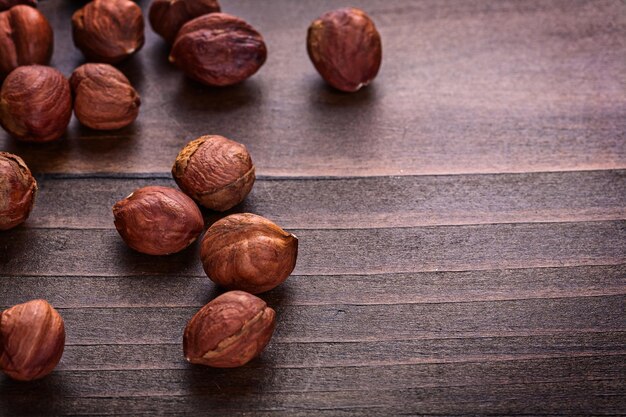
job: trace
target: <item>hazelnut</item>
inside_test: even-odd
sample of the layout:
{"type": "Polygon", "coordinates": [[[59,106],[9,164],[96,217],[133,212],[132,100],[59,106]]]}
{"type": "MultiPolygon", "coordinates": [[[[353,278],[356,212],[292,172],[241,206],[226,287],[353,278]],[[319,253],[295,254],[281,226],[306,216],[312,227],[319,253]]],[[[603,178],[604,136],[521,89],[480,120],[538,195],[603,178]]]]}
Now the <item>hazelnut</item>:
{"type": "Polygon", "coordinates": [[[0,369],[11,378],[22,381],[29,381],[42,378],[52,372],[62,357],[65,341],[65,332],[63,319],[53,307],[45,300],[34,300],[23,304],[17,305],[4,311],[0,317],[0,369]]]}
{"type": "Polygon", "coordinates": [[[9,9],[14,6],[19,5],[21,4],[26,5],[33,7],[37,7],[37,0],[0,0],[0,11],[8,10],[9,9]]]}
{"type": "Polygon", "coordinates": [[[19,140],[35,142],[46,142],[60,138],[65,132],[71,118],[72,102],[70,87],[68,80],[58,71],[50,67],[35,65],[31,66],[21,66],[12,71],[5,80],[0,91],[0,125],[12,135],[19,140]]]}
{"type": "Polygon", "coordinates": [[[184,332],[183,343],[184,355],[190,363],[223,368],[229,368],[242,366],[260,354],[269,342],[275,328],[275,311],[259,298],[246,292],[238,291],[232,291],[223,294],[210,302],[197,312],[187,325],[184,332]]]}
{"type": "Polygon", "coordinates": [[[37,64],[47,65],[52,57],[53,47],[53,32],[45,16],[36,9],[25,5],[17,5],[6,11],[0,13],[0,79],[5,78],[11,71],[19,66],[37,64]]]}
{"type": "Polygon", "coordinates": [[[335,88],[347,92],[354,92],[367,85],[375,78],[380,68],[382,57],[382,48],[380,36],[373,22],[364,11],[354,8],[345,8],[326,13],[312,23],[308,30],[307,47],[309,56],[317,70],[325,81],[335,88]]]}
{"type": "Polygon", "coordinates": [[[211,86],[227,86],[241,82],[253,75],[265,62],[267,55],[267,49],[262,37],[255,29],[243,20],[237,17],[222,13],[214,13],[198,17],[184,24],[178,33],[171,51],[169,60],[180,68],[188,76],[204,84],[211,86]]]}
{"type": "Polygon", "coordinates": [[[150,23],[154,31],[164,38],[169,44],[173,43],[180,28],[188,21],[200,16],[211,13],[220,12],[220,6],[217,0],[154,0],[151,5],[149,11],[149,17],[150,23]]]}
{"type": "Polygon", "coordinates": [[[73,73],[70,79],[70,83],[74,97],[74,112],[81,123],[89,128],[101,130],[112,130],[121,128],[130,124],[137,118],[141,102],[139,95],[124,75],[120,71],[108,64],[91,64],[80,65],[73,73]]]}
{"type": "Polygon", "coordinates": [[[0,152],[0,230],[8,230],[24,222],[28,217],[32,209],[37,189],[37,184],[29,169],[21,158],[15,155],[5,152],[0,152]]]}
{"type": "Polygon", "coordinates": [[[264,217],[248,213],[229,215],[214,223],[207,231],[203,239],[201,249],[201,258],[205,272],[212,281],[228,289],[242,290],[255,294],[271,290],[286,280],[293,270],[296,264],[298,245],[298,239],[292,234],[286,232],[278,226],[264,217]]]}
{"type": "Polygon", "coordinates": [[[242,202],[251,190],[255,180],[255,169],[248,151],[244,145],[217,135],[207,135],[190,142],[183,149],[176,158],[172,171],[172,175],[180,188],[199,203],[207,208],[219,211],[225,211],[242,202]]]}
{"type": "Polygon", "coordinates": [[[81,50],[88,60],[109,63],[118,63],[139,50],[144,45],[144,24],[142,12],[139,6],[131,0],[93,0],[82,8],[76,11],[72,16],[73,38],[76,47],[81,50]]]}
{"type": "Polygon", "coordinates": [[[175,253],[184,249],[194,242],[203,230],[204,222],[201,212],[193,200],[181,192],[172,188],[159,186],[149,186],[137,190],[124,199],[116,203],[113,208],[114,222],[119,234],[129,247],[137,251],[152,255],[165,255],[175,253]]]}

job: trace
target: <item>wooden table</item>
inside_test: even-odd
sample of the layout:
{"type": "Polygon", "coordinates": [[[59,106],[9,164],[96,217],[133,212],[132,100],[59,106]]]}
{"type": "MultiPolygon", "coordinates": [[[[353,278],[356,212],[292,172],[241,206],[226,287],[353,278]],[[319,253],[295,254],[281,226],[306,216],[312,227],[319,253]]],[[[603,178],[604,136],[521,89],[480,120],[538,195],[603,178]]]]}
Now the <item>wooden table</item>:
{"type": "MultiPolygon", "coordinates": [[[[259,73],[239,87],[208,89],[188,80],[167,62],[168,49],[148,27],[146,45],[136,56],[119,66],[139,89],[143,102],[140,117],[131,127],[112,133],[90,131],[73,120],[65,139],[48,145],[21,144],[0,133],[0,149],[20,154],[37,174],[40,190],[32,216],[22,227],[0,234],[0,306],[4,308],[33,298],[48,298],[66,320],[67,346],[60,366],[47,379],[26,385],[0,377],[0,415],[276,415],[381,416],[403,414],[626,414],[626,3],[617,0],[577,1],[364,0],[351,2],[370,13],[383,36],[384,58],[381,74],[370,87],[349,96],[326,87],[310,64],[304,47],[308,23],[326,10],[346,5],[346,1],[222,0],[223,10],[247,19],[265,35],[270,57],[259,73]],[[221,134],[247,144],[260,175],[248,200],[235,210],[262,214],[300,236],[299,261],[293,276],[282,286],[262,296],[278,312],[278,328],[264,355],[241,369],[223,370],[192,366],[183,361],[181,339],[186,320],[220,291],[202,273],[197,245],[172,257],[147,257],[126,248],[114,228],[110,206],[138,187],[150,184],[174,185],[169,172],[176,154],[187,141],[208,133],[221,134]]],[[[82,2],[47,0],[40,4],[56,31],[53,65],[68,75],[83,59],[71,43],[70,15],[82,2]]]]}

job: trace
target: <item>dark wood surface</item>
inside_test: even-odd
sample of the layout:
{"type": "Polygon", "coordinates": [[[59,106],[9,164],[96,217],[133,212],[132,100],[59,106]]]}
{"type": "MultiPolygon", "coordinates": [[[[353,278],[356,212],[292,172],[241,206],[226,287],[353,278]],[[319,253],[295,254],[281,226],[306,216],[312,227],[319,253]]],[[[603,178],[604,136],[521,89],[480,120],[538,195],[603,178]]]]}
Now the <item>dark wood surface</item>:
{"type": "MultiPolygon", "coordinates": [[[[0,309],[34,298],[47,298],[65,318],[67,347],[58,369],[44,380],[25,384],[0,376],[0,415],[322,415],[618,415],[626,412],[626,4],[620,0],[574,1],[367,0],[363,1],[222,0],[223,10],[244,17],[264,34],[270,59],[257,75],[239,86],[214,90],[189,81],[167,63],[167,49],[149,28],[144,50],[119,66],[139,89],[143,102],[139,119],[131,127],[112,133],[90,131],[73,120],[64,140],[46,145],[21,144],[0,132],[0,149],[20,154],[37,174],[40,190],[32,216],[22,227],[0,234],[0,309]],[[207,133],[223,134],[248,145],[260,176],[249,198],[231,212],[253,211],[277,222],[300,237],[299,261],[294,274],[284,285],[262,296],[279,314],[275,337],[261,357],[240,369],[222,370],[192,366],[183,361],[181,341],[183,328],[194,312],[220,292],[205,276],[198,259],[198,245],[170,257],[151,257],[128,250],[114,230],[110,206],[141,185],[174,185],[168,170],[185,142],[207,133]],[[304,41],[308,23],[324,11],[344,5],[360,6],[374,18],[383,38],[384,60],[380,75],[370,87],[349,96],[324,86],[307,58],[304,41]]],[[[81,1],[43,0],[40,7],[55,29],[54,65],[67,75],[83,60],[71,43],[69,18],[81,1]]],[[[206,211],[208,224],[220,216],[206,211]]]]}

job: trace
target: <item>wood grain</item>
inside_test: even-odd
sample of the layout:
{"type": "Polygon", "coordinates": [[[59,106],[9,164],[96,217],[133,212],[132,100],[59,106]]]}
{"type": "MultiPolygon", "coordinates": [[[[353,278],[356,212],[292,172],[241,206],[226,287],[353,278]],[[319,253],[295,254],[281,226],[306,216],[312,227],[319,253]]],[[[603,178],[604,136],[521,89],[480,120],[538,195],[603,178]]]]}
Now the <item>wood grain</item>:
{"type": "MultiPolygon", "coordinates": [[[[303,306],[272,304],[279,318],[273,342],[336,342],[471,337],[486,337],[554,334],[561,332],[626,331],[626,321],[624,317],[624,295],[598,297],[584,297],[486,302],[427,304],[303,306]]],[[[59,309],[66,323],[67,342],[75,344],[97,344],[180,343],[182,332],[187,322],[198,311],[197,307],[145,307],[141,308],[83,308],[59,309]]]]}
{"type": "MultiPolygon", "coordinates": [[[[357,5],[370,13],[382,34],[384,57],[380,75],[370,87],[354,95],[340,94],[324,86],[305,53],[306,27],[324,11],[346,5],[340,0],[308,2],[281,0],[258,6],[257,0],[231,0],[224,4],[224,11],[246,18],[265,36],[269,51],[268,61],[258,74],[242,85],[224,89],[209,89],[188,81],[167,61],[167,47],[148,28],[145,48],[120,67],[141,92],[143,105],[137,123],[115,133],[98,133],[81,127],[73,120],[65,140],[44,146],[24,145],[0,134],[0,149],[18,153],[38,172],[114,172],[167,173],[178,151],[190,140],[204,134],[221,134],[247,144],[261,175],[300,176],[388,175],[560,171],[626,168],[626,5],[618,0],[579,1],[561,0],[549,1],[534,0],[495,2],[447,0],[406,1],[402,0],[360,0],[357,5]]],[[[82,4],[49,0],[40,5],[55,29],[54,65],[67,75],[83,61],[71,42],[70,14],[82,4]]],[[[147,0],[138,2],[146,9],[147,0]]]]}
{"type": "MultiPolygon", "coordinates": [[[[299,237],[299,259],[293,274],[304,275],[371,274],[409,272],[482,270],[502,268],[551,267],[586,265],[614,265],[626,263],[626,223],[622,221],[606,222],[421,227],[417,228],[340,229],[334,230],[289,230],[299,237]]],[[[115,230],[103,229],[80,230],[72,229],[15,229],[0,235],[0,263],[6,275],[50,275],[87,276],[180,274],[198,276],[204,276],[199,258],[197,244],[180,253],[166,257],[155,257],[138,253],[127,248],[115,230]]]]}
{"type": "MultiPolygon", "coordinates": [[[[284,285],[262,296],[271,304],[288,306],[325,305],[384,305],[416,303],[432,304],[441,303],[459,303],[479,301],[500,301],[539,298],[545,299],[626,294],[626,264],[612,266],[587,266],[531,269],[487,270],[455,272],[419,272],[398,274],[308,276],[304,275],[291,276],[284,285]]],[[[114,307],[201,307],[224,290],[217,287],[205,276],[174,275],[129,276],[6,276],[1,279],[5,300],[27,300],[34,294],[46,299],[55,306],[63,308],[114,307]]]]}
{"type": "MultiPolygon", "coordinates": [[[[387,365],[402,363],[411,364],[483,362],[494,362],[565,357],[570,355],[577,356],[620,354],[624,352],[623,340],[626,335],[619,331],[585,333],[576,331],[569,334],[563,332],[543,335],[440,338],[381,341],[315,342],[292,342],[274,341],[271,348],[263,353],[262,359],[249,365],[250,368],[259,368],[270,362],[276,367],[305,368],[342,366],[387,365]]],[[[66,371],[156,369],[186,369],[190,366],[181,359],[182,348],[180,343],[142,344],[68,344],[58,370],[66,371]]]]}
{"type": "MultiPolygon", "coordinates": [[[[263,416],[364,416],[381,416],[414,414],[427,415],[497,414],[523,415],[534,414],[560,414],[586,416],[590,414],[618,415],[625,406],[624,395],[626,391],[622,380],[583,380],[557,383],[546,381],[532,384],[516,383],[505,384],[444,387],[429,387],[409,389],[362,391],[320,392],[312,389],[304,393],[291,392],[258,394],[246,392],[237,394],[220,392],[219,385],[213,385],[211,394],[201,392],[195,395],[126,396],[118,397],[113,401],[108,397],[88,396],[77,397],[53,395],[49,387],[39,386],[26,395],[13,395],[10,401],[5,401],[9,413],[21,413],[38,414],[51,412],[58,415],[185,415],[190,414],[223,416],[224,414],[240,416],[249,415],[250,408],[257,410],[255,414],[263,416]]],[[[192,387],[197,382],[194,378],[188,384],[192,387]]]]}
{"type": "MultiPolygon", "coordinates": [[[[286,228],[317,229],[377,227],[397,227],[496,223],[563,222],[606,220],[618,220],[626,217],[626,170],[610,171],[452,176],[413,176],[333,179],[312,178],[272,180],[259,179],[245,202],[230,212],[251,212],[266,216],[286,228]]],[[[26,225],[30,227],[95,228],[113,228],[111,207],[135,189],[151,185],[177,186],[169,175],[161,178],[42,176],[38,178],[39,192],[34,210],[26,225]]],[[[207,221],[216,220],[215,213],[206,212],[207,221]]]]}
{"type": "MultiPolygon", "coordinates": [[[[0,131],[0,149],[19,153],[35,171],[40,188],[33,213],[24,226],[0,234],[0,309],[34,298],[47,298],[65,318],[68,344],[58,369],[46,379],[24,385],[0,375],[0,416],[211,416],[576,415],[625,415],[626,411],[626,3],[618,0],[415,0],[362,0],[349,4],[367,10],[382,33],[384,60],[380,76],[367,88],[353,95],[337,93],[322,83],[306,56],[304,41],[308,24],[324,11],[349,5],[342,0],[294,1],[223,0],[223,10],[245,18],[264,34],[270,59],[257,75],[239,86],[213,90],[187,80],[167,62],[167,48],[148,27],[145,49],[119,66],[142,94],[141,115],[134,125],[116,132],[94,132],[72,121],[65,139],[46,145],[21,144],[0,131]],[[258,179],[250,197],[231,212],[252,212],[269,217],[300,237],[298,267],[284,285],[262,295],[279,317],[275,336],[261,356],[240,369],[211,369],[188,365],[182,356],[181,337],[186,322],[203,305],[223,291],[206,278],[198,259],[198,245],[170,257],[149,257],[126,248],[113,227],[111,205],[145,184],[175,186],[169,172],[175,156],[186,142],[205,133],[219,133],[246,143],[257,166],[258,179]]],[[[69,17],[83,2],[48,0],[39,3],[55,30],[54,65],[67,75],[84,60],[71,43],[69,17]]],[[[222,216],[205,210],[207,225],[222,216]]],[[[137,2],[146,10],[150,1],[137,2]]]]}

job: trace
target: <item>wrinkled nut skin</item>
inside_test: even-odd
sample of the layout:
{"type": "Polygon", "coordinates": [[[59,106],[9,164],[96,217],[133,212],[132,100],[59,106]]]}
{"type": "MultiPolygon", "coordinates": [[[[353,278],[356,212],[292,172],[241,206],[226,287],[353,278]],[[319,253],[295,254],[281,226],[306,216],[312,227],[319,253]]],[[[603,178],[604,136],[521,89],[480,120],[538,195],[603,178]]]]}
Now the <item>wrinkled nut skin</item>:
{"type": "Polygon", "coordinates": [[[126,198],[116,203],[113,208],[114,220],[115,225],[120,235],[127,245],[136,251],[151,255],[166,255],[179,252],[187,247],[197,239],[204,227],[204,221],[201,213],[195,202],[183,193],[172,188],[159,186],[149,186],[137,190],[126,198]]]}
{"type": "Polygon", "coordinates": [[[101,62],[113,64],[122,61],[142,48],[144,41],[144,23],[141,8],[131,0],[93,0],[82,8],[76,11],[72,16],[73,38],[75,46],[82,51],[89,61],[101,62]]]}
{"type": "Polygon", "coordinates": [[[217,284],[231,290],[241,290],[256,294],[271,290],[285,281],[296,266],[298,247],[298,239],[267,219],[257,215],[246,213],[228,216],[214,223],[207,231],[203,239],[201,249],[201,258],[204,269],[209,278],[217,284]]]}
{"type": "Polygon", "coordinates": [[[90,63],[81,66],[74,71],[70,79],[70,83],[74,98],[74,111],[81,124],[96,130],[113,130],[122,128],[129,125],[137,118],[141,102],[140,97],[127,78],[120,71],[108,64],[99,64],[90,63]]]}
{"type": "Polygon", "coordinates": [[[370,83],[377,76],[382,60],[382,47],[381,38],[372,20],[363,11],[353,8],[346,8],[328,12],[312,23],[308,30],[307,45],[308,54],[315,67],[325,81],[335,88],[345,92],[353,92],[370,83]]]}
{"type": "Polygon", "coordinates": [[[169,60],[181,69],[189,77],[201,83],[211,86],[226,86],[236,84],[243,81],[256,73],[265,62],[267,57],[267,48],[261,35],[250,25],[243,20],[234,16],[223,13],[213,13],[199,17],[188,22],[180,29],[171,51],[169,60]]]}
{"type": "Polygon", "coordinates": [[[151,5],[149,11],[149,20],[152,27],[155,32],[165,39],[166,43],[173,44],[180,29],[185,23],[197,17],[211,13],[220,12],[220,6],[217,0],[154,0],[151,5]]]}
{"type": "Polygon", "coordinates": [[[190,363],[222,368],[230,368],[242,366],[260,354],[269,342],[275,329],[275,311],[259,298],[246,292],[238,291],[230,291],[216,298],[203,307],[189,322],[184,330],[183,345],[184,355],[190,363]]]}
{"type": "Polygon", "coordinates": [[[46,300],[34,300],[29,302],[15,306],[4,311],[0,317],[0,369],[10,377],[20,381],[30,381],[42,378],[51,373],[60,361],[63,353],[65,342],[65,334],[64,321],[55,309],[46,300]]]}
{"type": "Polygon", "coordinates": [[[255,168],[246,147],[242,144],[217,135],[206,135],[188,143],[178,155],[172,169],[172,174],[179,187],[188,195],[205,207],[218,211],[226,211],[243,201],[252,189],[255,179],[255,168]]]}
{"type": "Polygon", "coordinates": [[[18,156],[5,152],[0,152],[0,231],[8,230],[24,222],[29,216],[32,209],[37,191],[37,184],[25,162],[18,156]]]}
{"type": "Polygon", "coordinates": [[[50,67],[34,65],[32,66],[21,66],[12,71],[5,80],[0,91],[0,125],[16,139],[29,142],[46,142],[58,139],[65,133],[71,117],[72,109],[72,100],[69,82],[59,71],[50,67]]]}
{"type": "Polygon", "coordinates": [[[4,79],[11,71],[19,66],[39,64],[44,65],[49,64],[53,51],[53,31],[44,15],[32,7],[24,5],[17,5],[6,11],[0,13],[0,79],[4,79]]]}
{"type": "Polygon", "coordinates": [[[25,5],[33,7],[37,7],[37,0],[0,0],[0,12],[6,10],[10,9],[11,7],[22,4],[25,5]]]}

